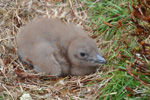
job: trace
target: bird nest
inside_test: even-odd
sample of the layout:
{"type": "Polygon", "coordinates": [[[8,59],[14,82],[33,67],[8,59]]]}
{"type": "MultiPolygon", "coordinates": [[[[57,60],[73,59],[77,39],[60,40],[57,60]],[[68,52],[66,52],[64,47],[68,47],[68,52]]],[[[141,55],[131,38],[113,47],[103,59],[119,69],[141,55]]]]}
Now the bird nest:
{"type": "Polygon", "coordinates": [[[34,74],[28,65],[24,64],[20,61],[16,52],[17,51],[16,40],[16,36],[19,30],[19,28],[25,25],[33,19],[33,18],[38,17],[54,18],[58,18],[62,19],[65,23],[76,23],[76,25],[81,27],[85,30],[90,32],[88,27],[89,21],[87,18],[87,11],[83,3],[78,0],[73,1],[69,0],[66,2],[59,0],[22,0],[5,0],[0,2],[0,95],[5,99],[12,99],[14,100],[24,98],[23,96],[26,94],[27,98],[39,100],[37,99],[64,99],[62,100],[71,99],[96,99],[101,95],[101,91],[103,87],[105,87],[110,80],[114,76],[109,74],[114,70],[108,71],[108,66],[103,66],[103,68],[98,69],[96,73],[90,75],[84,76],[70,76],[53,79],[49,76],[40,74],[34,74]]]}

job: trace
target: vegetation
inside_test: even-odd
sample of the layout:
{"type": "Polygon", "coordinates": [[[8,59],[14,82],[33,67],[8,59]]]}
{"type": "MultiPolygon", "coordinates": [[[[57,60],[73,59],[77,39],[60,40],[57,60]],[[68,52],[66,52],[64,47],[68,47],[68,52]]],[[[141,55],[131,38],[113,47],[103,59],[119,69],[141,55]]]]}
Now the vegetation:
{"type": "Polygon", "coordinates": [[[63,99],[74,100],[78,99],[93,100],[123,100],[127,99],[136,100],[148,100],[150,97],[150,4],[149,0],[82,0],[38,0],[40,1],[34,0],[30,1],[30,0],[9,0],[5,1],[1,1],[0,4],[0,60],[0,100],[13,99],[11,100],[22,99],[27,93],[28,98],[37,99],[37,100],[46,99],[63,99]],[[77,77],[75,76],[68,76],[63,78],[59,78],[55,80],[50,78],[50,76],[38,74],[38,75],[33,73],[29,66],[22,64],[18,58],[15,37],[18,32],[19,28],[23,26],[37,16],[44,17],[60,18],[64,21],[69,22],[73,22],[91,33],[90,36],[97,42],[97,46],[102,50],[102,55],[107,59],[108,63],[107,65],[101,65],[96,73],[90,75],[77,77]]]}
{"type": "MultiPolygon", "coordinates": [[[[104,88],[102,91],[102,95],[98,98],[101,99],[106,99],[104,100],[110,99],[117,100],[131,98],[146,100],[150,97],[149,92],[150,94],[149,87],[150,79],[149,74],[150,70],[150,37],[149,39],[150,33],[149,27],[150,23],[150,2],[147,0],[148,1],[137,0],[133,1],[129,0],[119,1],[121,0],[103,0],[103,2],[95,1],[96,2],[88,1],[83,1],[86,5],[89,10],[89,14],[91,22],[90,27],[94,28],[94,32],[92,37],[98,39],[97,42],[102,36],[105,41],[110,41],[100,46],[103,48],[103,51],[107,58],[109,63],[108,66],[119,70],[112,73],[114,76],[111,80],[104,88]],[[147,4],[144,3],[147,2],[147,4]]],[[[102,42],[101,40],[100,43],[102,42]]]]}

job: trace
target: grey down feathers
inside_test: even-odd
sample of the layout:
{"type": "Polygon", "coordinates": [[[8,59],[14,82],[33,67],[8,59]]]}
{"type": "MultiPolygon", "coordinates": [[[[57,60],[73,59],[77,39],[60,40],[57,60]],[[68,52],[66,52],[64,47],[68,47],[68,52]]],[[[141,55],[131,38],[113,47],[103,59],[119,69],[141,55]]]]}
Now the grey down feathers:
{"type": "Polygon", "coordinates": [[[69,74],[72,75],[86,75],[94,72],[99,64],[102,63],[106,63],[106,60],[99,54],[98,49],[95,42],[90,38],[89,38],[87,33],[81,29],[71,24],[65,24],[59,20],[57,19],[36,18],[31,22],[25,26],[21,28],[19,33],[18,34],[16,39],[18,48],[18,53],[22,61],[33,65],[36,72],[43,72],[50,75],[60,76],[69,74]]]}

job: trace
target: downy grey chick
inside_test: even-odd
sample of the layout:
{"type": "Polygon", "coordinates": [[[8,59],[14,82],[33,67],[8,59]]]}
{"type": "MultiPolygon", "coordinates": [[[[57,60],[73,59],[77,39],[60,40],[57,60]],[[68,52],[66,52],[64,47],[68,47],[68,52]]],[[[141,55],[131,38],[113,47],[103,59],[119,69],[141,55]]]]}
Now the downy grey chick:
{"type": "Polygon", "coordinates": [[[50,75],[60,76],[65,75],[71,74],[72,75],[86,75],[94,72],[99,64],[102,63],[106,63],[106,60],[99,54],[98,49],[96,46],[96,44],[92,39],[88,37],[88,33],[77,27],[71,24],[65,24],[59,20],[57,19],[36,18],[31,22],[25,26],[21,28],[19,33],[18,34],[16,39],[18,48],[18,53],[22,61],[26,62],[31,64],[30,60],[31,61],[35,71],[38,72],[43,72],[50,75]]]}

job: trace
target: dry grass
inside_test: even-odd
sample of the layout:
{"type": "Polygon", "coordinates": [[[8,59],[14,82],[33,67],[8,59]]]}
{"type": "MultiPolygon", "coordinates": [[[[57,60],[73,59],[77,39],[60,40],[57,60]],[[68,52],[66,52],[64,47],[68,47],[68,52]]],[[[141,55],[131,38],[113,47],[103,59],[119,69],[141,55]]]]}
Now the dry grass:
{"type": "Polygon", "coordinates": [[[85,8],[84,9],[84,4],[83,4],[78,0],[74,0],[74,2],[71,1],[73,0],[69,0],[64,3],[61,2],[61,0],[30,0],[1,0],[0,3],[0,99],[10,100],[10,99],[14,100],[18,99],[25,93],[29,93],[33,99],[39,100],[44,99],[50,100],[51,99],[57,99],[61,100],[61,99],[65,100],[76,99],[80,100],[81,99],[90,100],[98,98],[101,94],[101,90],[109,81],[113,76],[114,75],[108,75],[115,70],[107,71],[106,73],[107,66],[103,67],[103,70],[101,67],[101,71],[102,72],[98,71],[94,74],[86,76],[80,77],[71,77],[69,76],[64,78],[60,78],[56,80],[49,79],[48,77],[32,78],[22,78],[18,77],[15,73],[15,70],[19,67],[20,69],[28,74],[32,74],[32,70],[31,70],[18,59],[18,55],[16,53],[17,48],[15,40],[15,38],[17,34],[20,27],[25,25],[33,19],[33,18],[38,17],[45,17],[60,18],[65,21],[68,22],[73,22],[77,24],[78,26],[82,27],[86,30],[88,30],[87,25],[88,27],[87,12],[85,8]]]}

